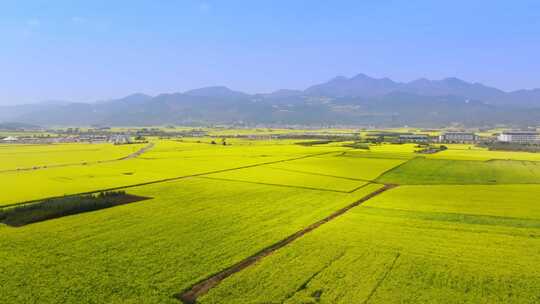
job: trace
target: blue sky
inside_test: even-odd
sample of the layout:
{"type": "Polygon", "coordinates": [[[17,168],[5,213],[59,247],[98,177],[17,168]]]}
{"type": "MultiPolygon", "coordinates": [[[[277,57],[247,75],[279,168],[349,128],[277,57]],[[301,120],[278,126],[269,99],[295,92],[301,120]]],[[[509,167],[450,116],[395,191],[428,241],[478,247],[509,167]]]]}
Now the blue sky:
{"type": "Polygon", "coordinates": [[[266,92],[281,88],[303,88],[339,75],[351,76],[359,73],[405,81],[422,77],[437,79],[453,76],[494,86],[507,90],[540,87],[540,1],[370,1],[293,1],[183,1],[179,0],[127,1],[4,0],[0,2],[0,104],[24,103],[53,99],[89,101],[119,97],[136,92],[152,94],[180,91],[210,85],[224,85],[247,92],[266,92]]]}

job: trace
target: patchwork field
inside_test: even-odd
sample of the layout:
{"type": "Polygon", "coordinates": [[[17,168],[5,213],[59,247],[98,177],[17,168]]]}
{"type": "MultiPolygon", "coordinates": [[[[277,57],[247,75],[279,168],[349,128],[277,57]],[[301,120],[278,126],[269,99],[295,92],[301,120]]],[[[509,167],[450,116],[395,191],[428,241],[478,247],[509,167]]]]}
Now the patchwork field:
{"type": "Polygon", "coordinates": [[[224,146],[218,146],[202,143],[169,142],[165,141],[159,143],[152,149],[136,158],[117,162],[97,163],[75,166],[46,168],[41,170],[0,172],[0,182],[5,187],[0,194],[0,205],[4,205],[37,199],[112,188],[122,187],[171,179],[176,179],[206,173],[277,162],[306,157],[310,157],[333,152],[337,148],[308,148],[296,145],[287,145],[285,150],[281,145],[268,145],[252,146],[246,145],[224,146]],[[26,185],[33,185],[29,189],[26,185]]]}
{"type": "Polygon", "coordinates": [[[225,281],[201,299],[201,303],[535,303],[540,301],[540,269],[538,262],[540,251],[540,216],[537,198],[540,193],[540,186],[532,186],[522,190],[516,187],[492,186],[488,193],[486,186],[436,186],[436,190],[421,186],[397,188],[374,198],[343,216],[266,259],[262,262],[225,281]],[[472,205],[463,203],[464,193],[475,193],[477,187],[480,192],[471,198],[472,205]],[[506,198],[516,192],[515,201],[506,198]],[[526,212],[531,205],[535,205],[531,213],[526,212]]]}
{"type": "Polygon", "coordinates": [[[372,185],[350,194],[309,190],[194,178],[187,180],[152,185],[130,189],[129,193],[149,197],[154,199],[94,212],[57,219],[16,228],[0,226],[0,260],[0,281],[2,300],[11,303],[149,303],[178,303],[171,296],[209,275],[260,250],[374,190],[380,186],[372,185]]]}
{"type": "MultiPolygon", "coordinates": [[[[296,140],[267,140],[227,139],[227,145],[221,145],[221,138],[184,138],[180,140],[151,139],[154,147],[130,159],[115,161],[141,149],[145,145],[100,145],[0,146],[0,212],[21,203],[27,207],[46,198],[116,189],[136,197],[151,198],[123,205],[51,219],[18,227],[4,225],[0,214],[0,302],[13,303],[180,303],[178,298],[190,292],[199,303],[540,303],[540,164],[533,153],[504,152],[505,156],[468,145],[449,145],[449,150],[431,155],[416,154],[416,145],[374,144],[368,150],[345,147],[339,142],[315,145],[298,145],[296,140]],[[33,170],[10,170],[19,167],[41,167],[33,170]]],[[[231,131],[215,131],[224,136],[231,131]]],[[[69,202],[69,196],[58,201],[69,202]]]]}

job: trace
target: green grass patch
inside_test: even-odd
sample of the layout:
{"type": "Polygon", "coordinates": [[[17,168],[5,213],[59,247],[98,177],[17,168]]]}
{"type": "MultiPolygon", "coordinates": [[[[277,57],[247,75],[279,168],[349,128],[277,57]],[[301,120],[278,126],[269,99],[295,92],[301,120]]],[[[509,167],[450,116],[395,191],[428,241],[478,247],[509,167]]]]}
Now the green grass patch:
{"type": "Polygon", "coordinates": [[[430,221],[455,222],[462,224],[484,225],[503,226],[525,228],[533,228],[540,229],[540,219],[520,218],[499,216],[483,215],[477,215],[462,213],[432,212],[426,212],[403,210],[389,209],[374,207],[366,207],[363,209],[366,214],[372,214],[383,215],[387,217],[395,217],[415,219],[430,221]]]}
{"type": "Polygon", "coordinates": [[[533,184],[540,183],[540,162],[507,160],[479,161],[415,158],[402,165],[387,172],[377,180],[386,183],[411,184],[533,184]]]}
{"type": "Polygon", "coordinates": [[[538,200],[540,196],[540,185],[446,185],[424,186],[414,185],[410,186],[400,186],[380,196],[374,198],[365,203],[365,206],[381,208],[425,212],[439,212],[459,214],[480,215],[540,220],[540,204],[538,200]]]}

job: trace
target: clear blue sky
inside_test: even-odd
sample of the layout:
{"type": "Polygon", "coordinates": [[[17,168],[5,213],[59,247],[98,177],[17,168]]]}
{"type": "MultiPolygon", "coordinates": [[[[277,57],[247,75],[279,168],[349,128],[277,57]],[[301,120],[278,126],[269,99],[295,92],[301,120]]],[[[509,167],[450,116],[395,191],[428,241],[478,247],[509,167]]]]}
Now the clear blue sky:
{"type": "Polygon", "coordinates": [[[369,75],[407,81],[422,77],[436,79],[453,76],[494,86],[507,90],[540,87],[540,1],[391,1],[387,0],[327,1],[233,1],[187,1],[54,0],[18,1],[5,0],[0,2],[0,105],[54,99],[85,101],[118,97],[136,92],[152,94],[181,91],[202,86],[221,85],[249,92],[266,92],[281,88],[303,88],[339,75],[351,76],[361,72],[369,75]]]}

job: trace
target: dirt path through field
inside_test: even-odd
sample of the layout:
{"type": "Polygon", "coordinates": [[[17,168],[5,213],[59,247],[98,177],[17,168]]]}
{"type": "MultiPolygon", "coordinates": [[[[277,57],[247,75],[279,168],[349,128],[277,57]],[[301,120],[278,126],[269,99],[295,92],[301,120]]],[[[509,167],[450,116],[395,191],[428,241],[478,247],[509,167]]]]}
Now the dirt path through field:
{"type": "Polygon", "coordinates": [[[145,153],[149,150],[153,148],[155,144],[153,143],[149,143],[148,145],[129,155],[125,157],[123,157],[115,161],[117,161],[126,160],[136,158],[145,153]]]}
{"type": "Polygon", "coordinates": [[[246,268],[277,250],[291,243],[306,234],[316,229],[322,225],[346,213],[351,209],[360,205],[366,201],[386,191],[396,187],[398,185],[390,184],[386,184],[381,188],[363,197],[359,200],[335,212],[323,219],[318,221],[303,229],[272,245],[245,259],[197,283],[190,288],[174,296],[185,304],[195,304],[198,297],[205,294],[211,289],[218,285],[221,281],[234,274],[241,271],[246,268]]]}

